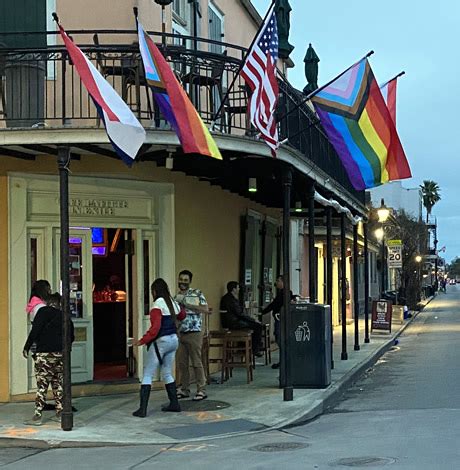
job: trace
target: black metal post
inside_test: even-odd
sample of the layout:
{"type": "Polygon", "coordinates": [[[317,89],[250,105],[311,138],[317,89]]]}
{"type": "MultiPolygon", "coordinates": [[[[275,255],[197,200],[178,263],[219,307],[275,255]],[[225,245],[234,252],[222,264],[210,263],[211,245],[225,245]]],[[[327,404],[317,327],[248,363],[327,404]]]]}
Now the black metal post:
{"type": "Polygon", "coordinates": [[[340,216],[341,238],[341,312],[342,334],[342,345],[341,360],[348,360],[347,347],[347,339],[346,316],[346,294],[347,290],[346,281],[346,243],[345,220],[345,214],[341,212],[340,216]]]}
{"type": "Polygon", "coordinates": [[[435,264],[435,279],[434,286],[435,294],[438,290],[439,285],[438,280],[438,258],[437,247],[438,243],[437,234],[437,220],[435,220],[434,235],[434,244],[435,264]]]}
{"type": "Polygon", "coordinates": [[[61,416],[61,428],[65,431],[70,431],[73,427],[72,398],[71,381],[71,344],[70,331],[69,290],[69,224],[69,194],[68,175],[70,159],[70,147],[62,145],[58,147],[58,160],[60,191],[60,258],[61,262],[60,266],[61,278],[63,322],[63,328],[62,332],[63,342],[63,410],[61,416]]]}
{"type": "Polygon", "coordinates": [[[314,201],[314,196],[315,190],[314,185],[311,185],[308,197],[308,227],[309,239],[308,243],[309,251],[309,294],[311,303],[317,303],[317,294],[316,290],[317,282],[316,259],[315,242],[315,217],[314,210],[315,206],[314,201]]]}
{"type": "Polygon", "coordinates": [[[330,317],[331,339],[331,369],[335,368],[334,367],[333,350],[333,315],[332,311],[333,297],[333,268],[332,245],[332,207],[326,207],[326,297],[326,301],[330,308],[330,317]]]}
{"type": "Polygon", "coordinates": [[[353,227],[353,294],[354,316],[354,351],[360,350],[359,341],[359,314],[358,275],[358,224],[354,224],[353,227]]]}
{"type": "Polygon", "coordinates": [[[198,19],[197,2],[198,1],[194,0],[192,2],[192,12],[193,22],[192,20],[193,28],[193,48],[195,51],[198,50],[198,43],[197,39],[198,35],[198,19]]]}
{"type": "Polygon", "coordinates": [[[385,234],[383,224],[382,226],[382,231],[383,231],[381,247],[381,293],[380,298],[383,298],[383,296],[386,290],[385,273],[386,269],[385,248],[385,234]]]}
{"type": "Polygon", "coordinates": [[[281,366],[284,378],[283,383],[283,401],[293,401],[293,391],[290,359],[289,350],[291,330],[290,319],[290,226],[290,210],[292,178],[292,173],[290,168],[285,170],[283,177],[284,196],[283,217],[283,235],[282,243],[283,249],[283,273],[284,295],[283,313],[281,316],[281,330],[282,334],[281,349],[281,366]]]}
{"type": "Polygon", "coordinates": [[[367,222],[363,225],[364,235],[364,291],[365,303],[364,307],[365,323],[365,334],[364,343],[370,343],[369,328],[369,264],[368,241],[368,226],[367,222]]]}

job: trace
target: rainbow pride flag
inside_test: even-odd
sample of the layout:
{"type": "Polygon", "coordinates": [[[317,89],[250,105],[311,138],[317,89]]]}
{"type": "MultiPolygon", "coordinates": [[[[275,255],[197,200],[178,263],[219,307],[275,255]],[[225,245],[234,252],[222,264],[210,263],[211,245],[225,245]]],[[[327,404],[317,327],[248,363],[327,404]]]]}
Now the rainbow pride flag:
{"type": "Polygon", "coordinates": [[[140,50],[144,66],[146,79],[153,92],[154,97],[164,117],[175,131],[182,146],[184,153],[196,153],[222,160],[222,156],[215,141],[171,69],[169,65],[151,38],[144,30],[142,25],[138,22],[138,34],[140,50]]]}
{"type": "Polygon", "coordinates": [[[366,57],[351,67],[332,82],[318,91],[311,99],[325,132],[340,158],[355,189],[360,190],[377,186],[390,181],[411,177],[411,171],[393,121],[366,57]]]}

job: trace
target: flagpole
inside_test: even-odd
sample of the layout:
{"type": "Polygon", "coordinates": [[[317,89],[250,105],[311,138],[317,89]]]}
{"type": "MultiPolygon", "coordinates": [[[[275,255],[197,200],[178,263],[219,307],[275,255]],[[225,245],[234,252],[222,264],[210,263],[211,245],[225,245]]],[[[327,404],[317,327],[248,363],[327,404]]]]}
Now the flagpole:
{"type": "MultiPolygon", "coordinates": [[[[69,267],[69,177],[70,149],[68,145],[58,145],[59,196],[60,218],[60,270],[62,301],[62,383],[63,393],[62,402],[63,408],[61,412],[61,429],[64,431],[71,431],[73,427],[72,394],[71,369],[71,321],[69,307],[70,288],[69,267]]],[[[52,16],[57,25],[60,26],[59,19],[56,13],[53,11],[52,16]]],[[[62,119],[66,119],[65,114],[62,119]]]]}
{"type": "Polygon", "coordinates": [[[304,99],[293,108],[283,115],[277,122],[280,122],[286,117],[299,108],[308,101],[314,96],[332,83],[336,80],[342,76],[356,65],[363,60],[371,56],[375,51],[371,50],[363,57],[337,76],[325,84],[318,88],[312,92],[304,99]]]}
{"type": "Polygon", "coordinates": [[[401,71],[401,72],[380,86],[379,88],[382,88],[392,81],[397,79],[402,76],[405,75],[405,71],[401,71]]]}
{"type": "Polygon", "coordinates": [[[253,39],[242,60],[237,72],[236,72],[230,85],[227,90],[227,91],[220,104],[218,110],[214,114],[212,118],[210,129],[212,131],[215,125],[216,116],[217,117],[221,111],[227,98],[228,98],[229,94],[233,87],[245,63],[248,56],[252,49],[255,42],[259,36],[260,33],[265,24],[265,23],[275,4],[276,0],[272,0],[271,4],[256,34],[253,39]]]}

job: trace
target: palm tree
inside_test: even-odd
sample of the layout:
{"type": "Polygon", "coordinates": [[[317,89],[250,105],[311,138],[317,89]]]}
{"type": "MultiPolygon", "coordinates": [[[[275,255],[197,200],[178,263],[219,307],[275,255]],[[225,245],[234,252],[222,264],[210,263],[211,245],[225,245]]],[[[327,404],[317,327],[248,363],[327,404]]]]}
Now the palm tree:
{"type": "Polygon", "coordinates": [[[421,190],[423,200],[423,204],[426,209],[427,214],[426,215],[426,223],[428,224],[430,214],[434,205],[441,200],[440,189],[437,183],[431,180],[424,180],[422,185],[419,186],[421,190]]]}

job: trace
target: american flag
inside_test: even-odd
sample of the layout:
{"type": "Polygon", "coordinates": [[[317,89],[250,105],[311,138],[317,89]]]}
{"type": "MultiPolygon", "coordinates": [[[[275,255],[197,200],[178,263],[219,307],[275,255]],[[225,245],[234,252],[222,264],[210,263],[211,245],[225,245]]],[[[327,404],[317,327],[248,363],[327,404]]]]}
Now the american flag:
{"type": "Polygon", "coordinates": [[[276,65],[278,57],[278,33],[276,17],[273,6],[272,12],[268,15],[252,48],[249,52],[244,65],[241,71],[242,76],[252,91],[251,97],[249,103],[249,112],[251,122],[255,128],[259,130],[261,137],[272,150],[274,157],[279,146],[277,125],[275,115],[278,100],[279,90],[276,75],[276,65]]]}

